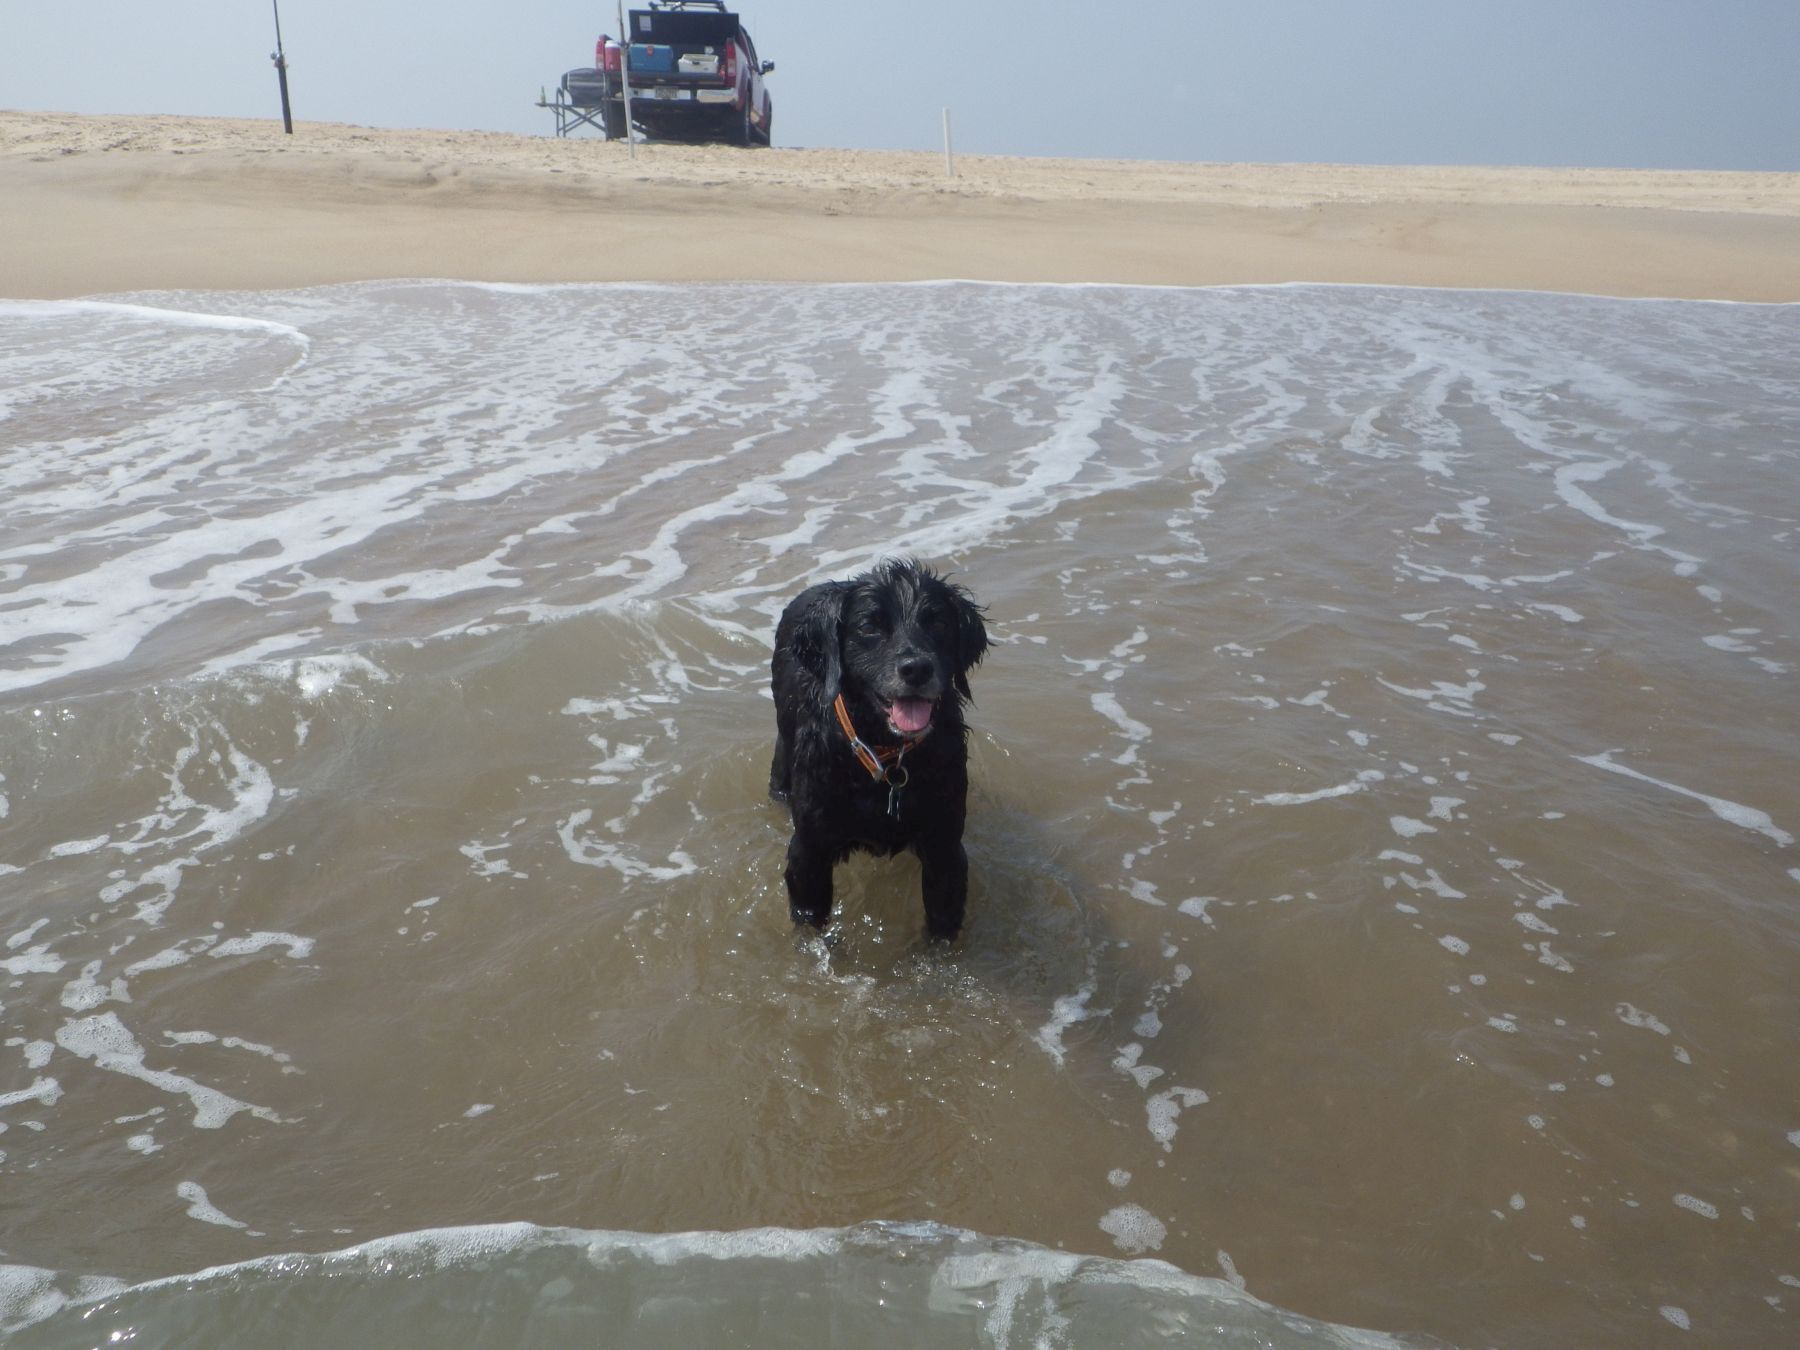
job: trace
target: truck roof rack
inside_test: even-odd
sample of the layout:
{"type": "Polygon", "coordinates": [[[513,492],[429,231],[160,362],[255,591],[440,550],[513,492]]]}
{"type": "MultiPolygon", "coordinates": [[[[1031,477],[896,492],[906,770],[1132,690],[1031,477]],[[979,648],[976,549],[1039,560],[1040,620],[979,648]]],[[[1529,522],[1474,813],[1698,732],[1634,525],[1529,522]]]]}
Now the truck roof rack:
{"type": "Polygon", "coordinates": [[[649,0],[649,8],[653,11],[675,11],[699,8],[716,10],[721,13],[727,12],[725,0],[649,0]]]}

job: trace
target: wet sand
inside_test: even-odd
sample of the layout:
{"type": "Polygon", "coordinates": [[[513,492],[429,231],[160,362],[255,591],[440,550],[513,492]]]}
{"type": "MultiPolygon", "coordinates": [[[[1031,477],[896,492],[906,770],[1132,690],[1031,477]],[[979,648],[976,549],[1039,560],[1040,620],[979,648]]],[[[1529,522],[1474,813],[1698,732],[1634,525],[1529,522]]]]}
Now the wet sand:
{"type": "Polygon", "coordinates": [[[579,139],[300,123],[290,138],[274,123],[225,119],[0,112],[0,296],[52,298],[158,288],[267,289],[410,275],[509,282],[735,280],[810,281],[958,279],[1194,285],[1304,281],[1496,288],[1763,301],[1800,301],[1800,174],[1508,168],[1202,164],[957,156],[952,179],[939,153],[640,145],[579,139]]]}

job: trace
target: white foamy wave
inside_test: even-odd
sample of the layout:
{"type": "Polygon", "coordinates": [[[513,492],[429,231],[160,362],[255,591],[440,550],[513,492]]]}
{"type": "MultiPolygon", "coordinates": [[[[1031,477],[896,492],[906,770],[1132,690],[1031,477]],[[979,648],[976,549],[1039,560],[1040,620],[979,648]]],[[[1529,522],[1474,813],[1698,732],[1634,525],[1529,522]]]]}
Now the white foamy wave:
{"type": "Polygon", "coordinates": [[[47,1108],[55,1105],[63,1097],[63,1090],[56,1078],[38,1077],[27,1087],[0,1095],[0,1108],[31,1102],[35,1102],[47,1108]]]}
{"type": "MultiPolygon", "coordinates": [[[[642,1234],[505,1224],[410,1232],[330,1253],[273,1256],[132,1285],[108,1277],[70,1276],[23,1266],[0,1267],[0,1331],[50,1345],[65,1326],[92,1341],[123,1328],[151,1343],[178,1326],[192,1342],[256,1323],[275,1346],[313,1345],[327,1332],[373,1344],[463,1339],[474,1317],[489,1339],[534,1343],[549,1334],[562,1344],[600,1338],[613,1347],[724,1343],[750,1319],[760,1343],[799,1347],[888,1344],[898,1335],[917,1347],[1069,1348],[1132,1343],[1147,1336],[1222,1337],[1270,1347],[1393,1347],[1403,1343],[1378,1333],[1320,1322],[1267,1305],[1233,1282],[1189,1275],[1161,1261],[1082,1256],[928,1223],[878,1222],[850,1228],[642,1234]]],[[[1167,1233],[1163,1222],[1136,1205],[1121,1205],[1100,1224],[1126,1251],[1154,1250],[1167,1233]]],[[[183,1181],[177,1191],[204,1223],[239,1224],[215,1209],[197,1184],[183,1181]]]]}
{"type": "Polygon", "coordinates": [[[1099,1227],[1112,1238],[1121,1251],[1131,1255],[1160,1249],[1167,1234],[1166,1224],[1137,1204],[1123,1204],[1109,1211],[1100,1220],[1099,1227]]]}
{"type": "Polygon", "coordinates": [[[188,1098],[194,1110],[193,1124],[197,1129],[217,1130],[242,1111],[271,1122],[281,1123],[283,1118],[270,1109],[242,1101],[173,1071],[152,1069],[145,1064],[146,1051],[113,1012],[67,1021],[56,1031],[56,1044],[72,1055],[92,1062],[96,1068],[133,1078],[159,1090],[188,1098]]]}
{"type": "Polygon", "coordinates": [[[176,1186],[177,1196],[187,1203],[187,1216],[201,1222],[232,1229],[247,1230],[249,1225],[239,1220],[234,1219],[212,1204],[204,1188],[194,1181],[183,1181],[176,1186]]]}
{"type": "Polygon", "coordinates": [[[1054,1000],[1051,1018],[1034,1035],[1034,1042],[1060,1066],[1065,1062],[1067,1051],[1062,1039],[1070,1027],[1095,1015],[1087,1006],[1094,992],[1093,984],[1084,984],[1076,993],[1060,996],[1054,1000]]]}
{"type": "Polygon", "coordinates": [[[626,877],[646,877],[659,881],[667,881],[693,873],[697,867],[691,857],[678,850],[668,856],[666,863],[651,863],[636,857],[630,849],[582,831],[592,818],[590,809],[576,812],[558,827],[558,836],[570,861],[587,866],[609,868],[626,877]]]}
{"type": "Polygon", "coordinates": [[[114,316],[140,320],[160,328],[183,327],[269,334],[291,339],[305,347],[311,343],[304,331],[290,325],[254,317],[173,309],[139,304],[83,299],[38,301],[26,300],[0,300],[0,318],[59,318],[71,315],[91,315],[114,316]]]}
{"type": "Polygon", "coordinates": [[[1384,781],[1385,775],[1381,770],[1365,770],[1358,773],[1355,779],[1341,784],[1304,793],[1275,792],[1252,797],[1253,804],[1266,805],[1300,805],[1359,793],[1367,789],[1369,784],[1384,781]]]}
{"type": "MultiPolygon", "coordinates": [[[[1438,497],[1473,464],[1457,405],[1466,399],[1551,468],[1551,497],[1614,540],[1694,571],[1705,559],[1670,543],[1672,526],[1608,504],[1616,486],[1647,487],[1676,514],[1725,512],[1612,430],[1620,418],[1660,428],[1680,412],[1655,376],[1640,375],[1604,346],[1608,315],[1588,301],[1370,290],[1035,287],[501,286],[412,281],[262,295],[179,294],[0,306],[0,400],[11,414],[0,480],[21,533],[0,555],[0,694],[139,662],[149,644],[167,670],[217,672],[275,657],[315,657],[379,635],[413,638],[626,607],[682,594],[724,628],[746,632],[745,607],[768,618],[795,586],[899,551],[951,558],[1030,531],[1061,510],[1151,484],[1192,478],[1191,501],[1173,510],[1148,555],[1173,577],[1206,564],[1208,520],[1228,506],[1234,465],[1297,453],[1323,463],[1318,418],[1347,418],[1337,453],[1409,473],[1438,497]],[[1369,397],[1342,412],[1315,391],[1366,383],[1369,397]],[[121,426],[107,411],[128,396],[142,412],[121,426]]],[[[1492,537],[1503,508],[1483,486],[1416,527],[1422,541],[1492,537]]],[[[1400,564],[1501,594],[1521,579],[1402,557],[1400,564]]],[[[1686,313],[1686,329],[1656,339],[1692,365],[1692,328],[1731,328],[1731,311],[1686,313]]],[[[1472,688],[1450,680],[1419,697],[1469,716],[1472,688]]],[[[1579,622],[1574,606],[1532,595],[1520,607],[1579,622]]],[[[1095,705],[1135,736],[1122,704],[1095,705]]]]}
{"type": "Polygon", "coordinates": [[[1795,836],[1775,824],[1769,814],[1762,810],[1656,778],[1615,762],[1611,757],[1614,752],[1609,751],[1596,755],[1575,757],[1578,761],[1608,772],[1649,784],[1702,803],[1718,818],[1741,828],[1764,835],[1783,847],[1793,845],[1795,836]]]}
{"type": "Polygon", "coordinates": [[[100,1276],[65,1276],[53,1271],[22,1265],[0,1265],[0,1331],[15,1332],[49,1321],[65,1309],[78,1309],[125,1292],[129,1287],[125,1280],[100,1276]]]}

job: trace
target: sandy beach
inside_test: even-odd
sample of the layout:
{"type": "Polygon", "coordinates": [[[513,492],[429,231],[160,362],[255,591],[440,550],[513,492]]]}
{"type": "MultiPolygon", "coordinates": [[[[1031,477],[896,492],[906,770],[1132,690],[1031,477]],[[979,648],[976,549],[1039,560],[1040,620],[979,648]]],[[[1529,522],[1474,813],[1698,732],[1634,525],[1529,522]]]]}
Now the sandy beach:
{"type": "Polygon", "coordinates": [[[1522,289],[1758,301],[1800,301],[1800,174],[1558,169],[1173,163],[957,156],[953,178],[938,153],[644,145],[495,133],[398,130],[301,123],[290,138],[271,122],[205,118],[0,112],[0,296],[46,299],[160,288],[266,289],[398,276],[505,281],[724,280],[812,281],[958,279],[1194,285],[1299,281],[1522,289]]]}

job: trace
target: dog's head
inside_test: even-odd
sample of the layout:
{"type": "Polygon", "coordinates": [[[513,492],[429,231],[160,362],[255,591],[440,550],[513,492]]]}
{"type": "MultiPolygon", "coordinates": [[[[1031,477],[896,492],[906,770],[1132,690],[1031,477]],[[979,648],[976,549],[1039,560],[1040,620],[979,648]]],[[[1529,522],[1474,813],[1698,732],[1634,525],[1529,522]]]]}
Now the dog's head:
{"type": "Polygon", "coordinates": [[[882,720],[898,736],[917,736],[929,731],[946,705],[953,711],[971,697],[967,674],[981,659],[989,645],[980,609],[968,592],[913,560],[887,560],[848,582],[819,616],[826,630],[814,634],[811,645],[824,660],[824,683],[868,711],[867,723],[882,720]]]}

